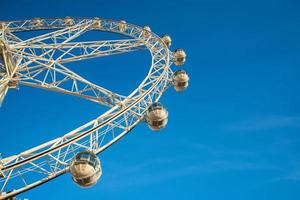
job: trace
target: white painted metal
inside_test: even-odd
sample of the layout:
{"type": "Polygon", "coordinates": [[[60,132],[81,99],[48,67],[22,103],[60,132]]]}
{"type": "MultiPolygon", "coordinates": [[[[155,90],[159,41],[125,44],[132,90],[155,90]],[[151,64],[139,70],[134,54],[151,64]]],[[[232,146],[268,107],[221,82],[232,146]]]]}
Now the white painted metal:
{"type": "Polygon", "coordinates": [[[0,165],[0,199],[4,199],[21,193],[44,183],[63,174],[69,170],[70,161],[76,153],[82,150],[88,150],[98,154],[120,139],[136,126],[140,122],[144,120],[144,115],[150,105],[159,100],[162,94],[171,84],[173,72],[170,67],[173,57],[171,52],[161,38],[149,30],[145,33],[145,29],[135,25],[118,21],[95,18],[67,18],[45,19],[36,18],[32,20],[0,22],[0,37],[7,49],[5,53],[0,54],[10,59],[12,69],[8,72],[5,61],[0,61],[0,103],[4,98],[7,91],[14,84],[22,84],[81,97],[110,107],[110,109],[95,119],[60,137],[18,154],[2,159],[0,165]],[[64,64],[71,62],[139,50],[144,48],[148,49],[152,56],[152,63],[148,75],[137,88],[128,96],[120,95],[94,84],[71,71],[64,64]],[[95,30],[116,33],[128,36],[133,39],[107,41],[73,42],[77,37],[91,30],[95,30]],[[23,40],[14,35],[18,32],[29,31],[49,29],[48,33],[27,40],[23,40]]]}

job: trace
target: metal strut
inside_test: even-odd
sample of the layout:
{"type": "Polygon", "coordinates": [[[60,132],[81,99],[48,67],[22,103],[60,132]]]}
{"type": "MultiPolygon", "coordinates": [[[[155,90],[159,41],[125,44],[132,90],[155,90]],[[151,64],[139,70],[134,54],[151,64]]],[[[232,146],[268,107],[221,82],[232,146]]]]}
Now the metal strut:
{"type": "Polygon", "coordinates": [[[0,105],[1,105],[9,88],[15,88],[17,87],[17,83],[16,66],[13,58],[11,54],[10,53],[9,47],[7,46],[3,40],[0,40],[0,61],[1,65],[0,70],[0,105]]]}
{"type": "Polygon", "coordinates": [[[3,162],[0,158],[0,178],[5,178],[6,177],[2,170],[4,166],[3,162]]]}
{"type": "Polygon", "coordinates": [[[168,48],[159,36],[150,31],[145,32],[144,28],[127,23],[125,27],[121,26],[123,22],[111,20],[100,19],[100,24],[96,30],[115,33],[131,38],[126,40],[88,41],[78,41],[77,37],[92,29],[93,19],[74,18],[72,27],[61,18],[53,19],[38,19],[22,21],[0,22],[0,28],[5,27],[0,36],[5,34],[3,47],[0,52],[1,56],[7,60],[0,63],[0,85],[0,99],[5,96],[10,81],[7,70],[17,75],[18,84],[28,85],[82,97],[86,99],[98,102],[111,108],[96,118],[60,137],[18,154],[0,160],[0,200],[9,198],[29,190],[68,172],[68,165],[71,161],[75,153],[86,149],[93,150],[97,155],[122,138],[144,119],[143,117],[152,103],[158,101],[163,93],[168,87],[172,72],[170,68],[172,56],[168,48]],[[64,65],[71,62],[129,52],[145,48],[151,52],[152,63],[148,74],[136,89],[127,96],[120,95],[94,84],[73,72],[64,65]],[[13,33],[33,30],[48,30],[52,32],[24,41],[17,38],[13,33]],[[10,56],[3,52],[9,52],[10,56]]]}

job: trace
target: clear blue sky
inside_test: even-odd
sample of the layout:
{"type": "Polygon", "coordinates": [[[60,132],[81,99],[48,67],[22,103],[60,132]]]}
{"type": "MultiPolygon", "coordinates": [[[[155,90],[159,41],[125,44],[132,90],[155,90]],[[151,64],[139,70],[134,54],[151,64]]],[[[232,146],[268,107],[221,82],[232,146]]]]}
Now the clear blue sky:
{"type": "MultiPolygon", "coordinates": [[[[54,0],[32,1],[34,0],[6,1],[2,0],[1,5],[0,20],[24,19],[36,17],[93,16],[116,19],[122,19],[141,26],[147,24],[159,35],[167,33],[173,37],[173,49],[181,47],[186,50],[188,57],[184,68],[191,76],[191,87],[184,93],[178,94],[171,88],[163,95],[162,101],[168,108],[170,115],[168,127],[159,133],[152,133],[145,124],[141,124],[122,140],[100,155],[103,169],[103,175],[100,182],[91,189],[80,189],[72,181],[68,174],[20,196],[31,199],[110,199],[136,199],[241,200],[294,200],[300,198],[300,69],[300,2],[296,0],[262,0],[240,1],[207,0],[139,1],[54,0]]],[[[10,91],[0,111],[1,135],[0,150],[4,156],[16,153],[61,135],[92,119],[104,111],[104,108],[77,98],[22,86],[19,91],[10,91]]],[[[110,57],[79,64],[73,67],[76,72],[101,85],[125,94],[134,89],[147,73],[150,60],[149,54],[133,53],[134,54],[110,57]]]]}

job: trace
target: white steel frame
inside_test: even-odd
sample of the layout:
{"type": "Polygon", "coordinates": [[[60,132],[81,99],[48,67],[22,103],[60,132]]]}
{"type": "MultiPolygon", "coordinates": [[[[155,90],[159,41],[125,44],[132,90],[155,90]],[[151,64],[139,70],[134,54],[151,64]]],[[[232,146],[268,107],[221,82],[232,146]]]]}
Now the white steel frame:
{"type": "Polygon", "coordinates": [[[37,27],[34,20],[0,22],[0,39],[3,44],[0,48],[3,60],[0,64],[0,102],[2,102],[8,89],[21,84],[77,96],[108,106],[110,109],[95,119],[62,136],[16,155],[4,158],[0,162],[0,200],[16,195],[33,188],[61,175],[68,171],[70,160],[78,151],[87,149],[99,154],[125,135],[144,119],[144,113],[151,104],[159,100],[162,94],[170,85],[173,72],[170,67],[172,63],[172,54],[159,36],[151,32],[145,35],[141,27],[126,23],[126,30],[120,30],[119,25],[120,21],[101,19],[98,27],[94,27],[94,19],[84,18],[74,18],[72,26],[65,24],[64,18],[42,19],[37,27]],[[121,95],[94,84],[71,71],[65,65],[66,63],[138,50],[146,48],[149,50],[152,56],[152,63],[148,75],[136,89],[128,96],[121,95]],[[121,34],[129,37],[132,39],[86,42],[75,42],[76,38],[91,30],[96,30],[121,34]],[[17,37],[15,33],[25,31],[33,31],[36,30],[49,30],[50,32],[27,40],[23,40],[17,37]]]}

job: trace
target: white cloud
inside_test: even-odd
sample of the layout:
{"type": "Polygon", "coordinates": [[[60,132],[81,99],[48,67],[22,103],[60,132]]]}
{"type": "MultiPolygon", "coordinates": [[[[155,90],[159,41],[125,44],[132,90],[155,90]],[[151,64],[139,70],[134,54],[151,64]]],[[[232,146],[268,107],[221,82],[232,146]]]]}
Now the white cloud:
{"type": "Polygon", "coordinates": [[[214,159],[205,161],[201,161],[197,159],[187,161],[185,157],[170,158],[168,157],[162,157],[158,159],[148,160],[142,163],[136,165],[132,164],[110,163],[119,167],[116,174],[111,175],[107,175],[107,180],[105,185],[103,186],[113,190],[118,189],[125,189],[129,187],[136,186],[150,185],[167,181],[178,178],[192,176],[197,176],[200,174],[214,173],[218,173],[226,171],[238,171],[261,170],[277,170],[277,167],[267,163],[245,161],[241,160],[224,160],[214,159]],[[171,167],[165,168],[166,165],[171,167]],[[185,163],[183,164],[177,164],[179,163],[185,163]]]}
{"type": "Polygon", "coordinates": [[[271,116],[267,117],[261,118],[246,120],[240,121],[230,124],[225,127],[226,130],[231,131],[238,132],[243,131],[247,132],[252,131],[256,131],[267,130],[277,128],[296,127],[300,127],[300,119],[299,117],[285,116],[271,116]]]}

